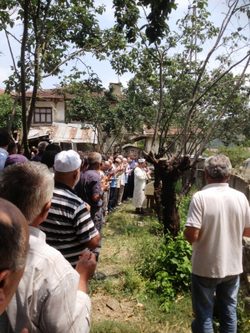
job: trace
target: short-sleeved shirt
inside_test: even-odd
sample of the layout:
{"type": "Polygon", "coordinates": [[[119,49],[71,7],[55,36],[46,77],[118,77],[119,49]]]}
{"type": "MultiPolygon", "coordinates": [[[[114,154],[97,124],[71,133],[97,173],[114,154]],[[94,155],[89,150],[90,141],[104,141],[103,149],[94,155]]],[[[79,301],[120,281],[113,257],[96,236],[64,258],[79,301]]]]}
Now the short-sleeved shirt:
{"type": "Polygon", "coordinates": [[[185,226],[194,227],[200,229],[198,240],[193,243],[192,268],[193,273],[200,276],[212,278],[222,278],[232,275],[237,275],[242,273],[242,236],[244,229],[250,227],[250,223],[249,204],[244,194],[229,187],[228,183],[214,183],[206,186],[194,195],[190,204],[188,215],[185,226]]]}
{"type": "Polygon", "coordinates": [[[99,173],[95,170],[91,168],[87,169],[81,173],[79,182],[77,184],[74,189],[76,193],[83,201],[88,203],[91,207],[101,207],[102,205],[102,200],[100,197],[95,203],[92,199],[92,196],[98,195],[102,195],[101,180],[99,173]]]}
{"type": "Polygon", "coordinates": [[[73,267],[77,264],[79,255],[86,248],[85,243],[89,241],[99,234],[95,227],[90,215],[83,200],[77,196],[71,188],[64,184],[55,181],[55,186],[50,210],[46,219],[39,227],[46,235],[46,240],[49,245],[59,250],[70,263],[73,267]]]}
{"type": "Polygon", "coordinates": [[[2,170],[4,168],[5,162],[9,154],[7,151],[2,148],[0,148],[0,170],[2,170]]]}

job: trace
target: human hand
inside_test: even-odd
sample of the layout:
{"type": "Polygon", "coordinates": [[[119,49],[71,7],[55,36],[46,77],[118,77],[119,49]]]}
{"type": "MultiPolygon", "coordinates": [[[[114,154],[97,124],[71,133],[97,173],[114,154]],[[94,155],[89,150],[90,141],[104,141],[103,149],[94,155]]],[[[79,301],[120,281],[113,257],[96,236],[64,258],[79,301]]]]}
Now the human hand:
{"type": "Polygon", "coordinates": [[[26,328],[22,330],[21,333],[28,333],[28,330],[26,328]]]}
{"type": "Polygon", "coordinates": [[[84,202],[89,213],[91,212],[91,207],[88,203],[84,202]]]}
{"type": "Polygon", "coordinates": [[[82,282],[87,284],[87,283],[90,278],[94,273],[96,266],[96,259],[95,254],[91,252],[88,250],[84,250],[79,258],[79,260],[76,266],[76,270],[80,275],[80,279],[82,282]]]}

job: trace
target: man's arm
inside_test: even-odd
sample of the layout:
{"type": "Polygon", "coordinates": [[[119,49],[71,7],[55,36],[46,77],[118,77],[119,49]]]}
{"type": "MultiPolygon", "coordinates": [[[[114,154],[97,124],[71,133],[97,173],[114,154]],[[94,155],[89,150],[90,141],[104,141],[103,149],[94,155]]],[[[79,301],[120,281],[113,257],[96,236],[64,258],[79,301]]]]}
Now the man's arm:
{"type": "Polygon", "coordinates": [[[100,237],[99,231],[98,234],[90,240],[84,243],[85,246],[92,250],[93,250],[98,246],[100,237]]]}
{"type": "Polygon", "coordinates": [[[101,198],[102,198],[102,194],[97,194],[99,195],[93,195],[92,198],[93,201],[96,202],[101,198]]]}
{"type": "Polygon", "coordinates": [[[243,232],[243,236],[246,237],[250,237],[250,228],[245,228],[243,232]]]}
{"type": "Polygon", "coordinates": [[[192,244],[198,239],[200,230],[199,228],[191,227],[187,226],[185,230],[184,231],[184,235],[187,241],[191,244],[192,244]]]}
{"type": "Polygon", "coordinates": [[[80,242],[85,246],[83,247],[88,247],[90,250],[95,249],[98,245],[100,237],[100,235],[93,222],[90,214],[87,210],[86,206],[84,202],[82,202],[82,203],[75,212],[74,224],[74,228],[76,232],[76,236],[80,242]]]}

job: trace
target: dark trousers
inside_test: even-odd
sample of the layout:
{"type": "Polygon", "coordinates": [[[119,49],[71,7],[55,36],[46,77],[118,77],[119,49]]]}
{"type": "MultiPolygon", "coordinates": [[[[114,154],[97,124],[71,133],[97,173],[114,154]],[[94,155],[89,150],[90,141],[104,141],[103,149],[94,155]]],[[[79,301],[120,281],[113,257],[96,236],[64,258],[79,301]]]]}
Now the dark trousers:
{"type": "Polygon", "coordinates": [[[133,170],[128,178],[128,197],[131,198],[133,197],[134,185],[134,172],[133,170]]]}
{"type": "Polygon", "coordinates": [[[96,249],[92,250],[93,254],[94,252],[96,256],[96,261],[98,261],[98,259],[102,245],[102,228],[103,224],[102,209],[101,207],[91,207],[91,218],[94,223],[94,224],[96,228],[99,232],[100,236],[100,239],[98,245],[96,249]]]}
{"type": "Polygon", "coordinates": [[[124,187],[124,190],[122,200],[123,201],[127,200],[128,196],[128,183],[126,183],[124,187]]]}
{"type": "Polygon", "coordinates": [[[108,207],[108,211],[112,210],[110,209],[114,207],[115,199],[115,192],[116,188],[115,187],[111,187],[110,189],[110,193],[108,207]]]}

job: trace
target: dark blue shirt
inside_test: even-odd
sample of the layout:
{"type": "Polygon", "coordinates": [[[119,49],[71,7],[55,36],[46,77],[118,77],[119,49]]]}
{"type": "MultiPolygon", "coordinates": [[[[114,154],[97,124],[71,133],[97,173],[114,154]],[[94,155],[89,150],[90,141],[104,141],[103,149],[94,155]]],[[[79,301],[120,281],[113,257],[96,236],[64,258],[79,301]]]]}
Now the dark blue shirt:
{"type": "Polygon", "coordinates": [[[92,199],[92,196],[97,195],[102,195],[101,182],[100,176],[97,171],[89,167],[89,168],[81,173],[79,182],[77,184],[74,189],[76,193],[83,201],[88,203],[91,207],[101,207],[102,205],[102,200],[100,197],[95,203],[92,199]]]}

